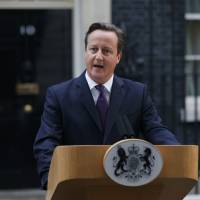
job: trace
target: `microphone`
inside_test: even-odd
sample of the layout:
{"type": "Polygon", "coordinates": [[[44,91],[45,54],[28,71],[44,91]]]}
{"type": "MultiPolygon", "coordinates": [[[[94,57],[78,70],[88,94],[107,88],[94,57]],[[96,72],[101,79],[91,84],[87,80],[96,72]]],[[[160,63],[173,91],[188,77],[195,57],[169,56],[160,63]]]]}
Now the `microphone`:
{"type": "Polygon", "coordinates": [[[125,114],[123,117],[123,118],[127,133],[129,136],[129,138],[136,138],[136,136],[135,132],[132,127],[128,118],[125,114]]]}
{"type": "Polygon", "coordinates": [[[118,129],[120,134],[123,136],[122,139],[127,139],[128,137],[126,129],[125,124],[123,120],[123,117],[121,115],[118,117],[117,124],[117,129],[118,129]]]}
{"type": "Polygon", "coordinates": [[[117,123],[117,127],[119,131],[122,136],[121,140],[122,139],[136,138],[136,135],[133,129],[127,116],[126,115],[122,116],[120,115],[118,118],[117,123]]]}

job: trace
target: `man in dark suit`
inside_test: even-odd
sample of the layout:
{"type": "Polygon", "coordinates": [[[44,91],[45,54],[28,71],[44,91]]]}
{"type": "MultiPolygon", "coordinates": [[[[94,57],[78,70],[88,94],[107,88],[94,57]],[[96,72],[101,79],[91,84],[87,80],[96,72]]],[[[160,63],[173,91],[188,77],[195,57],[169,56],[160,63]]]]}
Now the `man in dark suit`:
{"type": "Polygon", "coordinates": [[[136,137],[142,133],[143,138],[154,144],[179,144],[174,136],[165,126],[161,124],[161,120],[150,98],[146,85],[136,82],[118,77],[114,75],[114,71],[121,58],[123,42],[123,34],[122,30],[111,24],[101,23],[95,23],[90,26],[85,38],[85,53],[86,71],[79,77],[48,88],[41,123],[34,145],[34,152],[38,165],[38,170],[40,175],[43,189],[46,189],[47,183],[47,179],[51,158],[55,147],[59,145],[84,145],[91,144],[95,145],[106,144],[112,144],[124,138],[136,137]]]}

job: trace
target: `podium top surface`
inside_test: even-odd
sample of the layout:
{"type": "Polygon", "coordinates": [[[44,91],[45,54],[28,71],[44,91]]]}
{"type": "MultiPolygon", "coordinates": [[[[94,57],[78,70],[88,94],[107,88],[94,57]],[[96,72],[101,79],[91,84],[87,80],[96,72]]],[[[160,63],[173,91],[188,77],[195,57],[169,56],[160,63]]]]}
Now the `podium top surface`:
{"type": "MultiPolygon", "coordinates": [[[[75,146],[59,146],[55,149],[51,166],[51,172],[55,167],[59,169],[58,172],[61,176],[63,180],[68,179],[83,178],[105,178],[106,176],[103,167],[103,158],[106,151],[111,145],[86,145],[82,146],[79,145],[75,146]]],[[[198,169],[198,147],[195,145],[156,145],[160,152],[164,161],[164,165],[160,177],[189,177],[194,179],[198,179],[198,173],[197,175],[198,169]]]]}

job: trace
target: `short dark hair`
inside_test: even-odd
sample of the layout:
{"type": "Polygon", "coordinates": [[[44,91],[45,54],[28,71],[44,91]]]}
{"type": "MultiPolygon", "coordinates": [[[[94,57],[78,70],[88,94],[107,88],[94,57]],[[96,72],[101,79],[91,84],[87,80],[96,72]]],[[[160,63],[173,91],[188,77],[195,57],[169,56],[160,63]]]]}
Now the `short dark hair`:
{"type": "Polygon", "coordinates": [[[123,51],[122,50],[124,45],[124,32],[119,28],[113,24],[100,22],[95,23],[91,24],[86,33],[85,38],[85,49],[87,48],[88,38],[89,34],[96,30],[110,31],[115,33],[116,34],[118,39],[118,43],[117,47],[118,53],[123,51]]]}

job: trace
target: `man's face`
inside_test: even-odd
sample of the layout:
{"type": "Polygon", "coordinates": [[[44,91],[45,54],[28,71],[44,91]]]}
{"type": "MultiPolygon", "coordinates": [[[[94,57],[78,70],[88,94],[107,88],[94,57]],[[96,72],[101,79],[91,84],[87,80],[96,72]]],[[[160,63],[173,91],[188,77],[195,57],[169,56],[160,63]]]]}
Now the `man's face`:
{"type": "Polygon", "coordinates": [[[109,80],[109,79],[112,75],[114,72],[116,66],[119,62],[121,57],[121,52],[120,54],[117,50],[118,39],[117,36],[114,32],[108,31],[98,30],[94,31],[88,35],[87,45],[85,53],[85,60],[87,68],[87,71],[91,79],[92,79],[99,84],[102,84],[109,80]]]}

